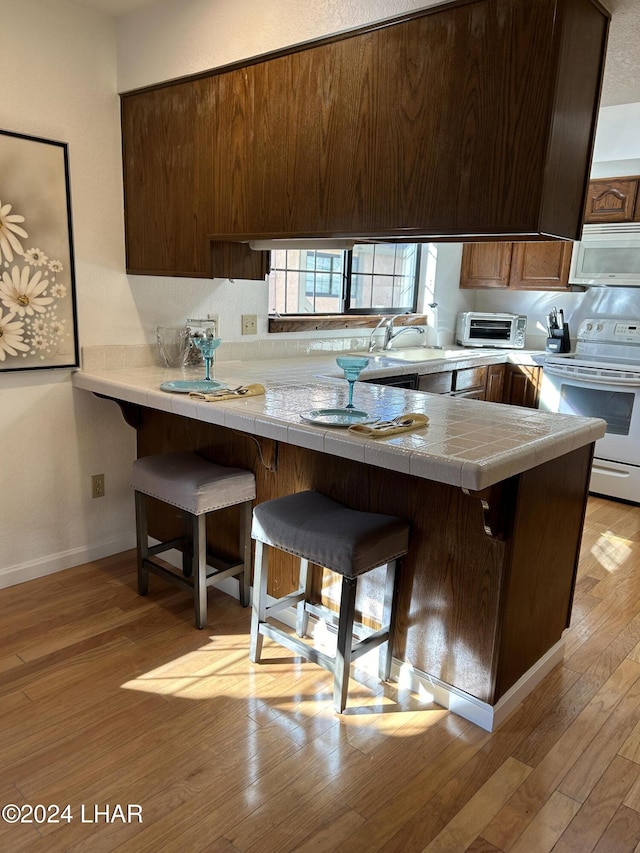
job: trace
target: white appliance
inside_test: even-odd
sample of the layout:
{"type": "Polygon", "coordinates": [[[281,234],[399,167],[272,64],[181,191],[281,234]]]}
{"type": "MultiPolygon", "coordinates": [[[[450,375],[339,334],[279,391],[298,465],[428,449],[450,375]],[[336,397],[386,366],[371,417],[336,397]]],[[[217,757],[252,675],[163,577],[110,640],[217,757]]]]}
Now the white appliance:
{"type": "Polygon", "coordinates": [[[456,342],[463,346],[502,348],[524,348],[527,319],[525,315],[502,313],[468,311],[460,313],[457,318],[456,329],[456,342]]]}
{"type": "Polygon", "coordinates": [[[582,240],[574,244],[568,283],[586,286],[599,286],[640,287],[640,222],[634,223],[613,223],[584,226],[582,240]]]}
{"type": "Polygon", "coordinates": [[[640,503],[640,319],[623,320],[618,318],[600,317],[583,321],[578,328],[575,353],[549,356],[545,359],[539,406],[541,410],[601,418],[608,423],[605,436],[596,442],[590,486],[591,492],[624,500],[640,503]]]}

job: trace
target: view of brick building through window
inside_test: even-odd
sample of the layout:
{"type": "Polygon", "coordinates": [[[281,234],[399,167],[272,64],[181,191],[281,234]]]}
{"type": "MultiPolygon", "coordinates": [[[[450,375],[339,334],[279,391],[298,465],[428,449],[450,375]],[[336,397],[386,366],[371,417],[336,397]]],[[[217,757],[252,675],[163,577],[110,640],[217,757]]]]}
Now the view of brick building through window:
{"type": "Polygon", "coordinates": [[[277,250],[272,252],[269,280],[269,307],[271,313],[285,314],[382,312],[387,311],[415,311],[421,250],[421,244],[362,244],[349,251],[333,249],[315,250],[299,249],[277,250]]]}

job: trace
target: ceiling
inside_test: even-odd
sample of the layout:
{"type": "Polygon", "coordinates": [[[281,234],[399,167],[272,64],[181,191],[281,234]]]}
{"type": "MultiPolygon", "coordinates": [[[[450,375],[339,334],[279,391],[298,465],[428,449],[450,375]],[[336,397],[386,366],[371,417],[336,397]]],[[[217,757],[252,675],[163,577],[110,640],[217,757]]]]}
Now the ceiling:
{"type": "MultiPolygon", "coordinates": [[[[605,5],[613,12],[601,104],[605,106],[640,102],[640,62],[638,58],[638,44],[640,44],[640,0],[605,0],[605,5]]],[[[156,5],[166,0],[72,0],[76,3],[94,8],[110,15],[118,17],[145,7],[156,5]]]]}

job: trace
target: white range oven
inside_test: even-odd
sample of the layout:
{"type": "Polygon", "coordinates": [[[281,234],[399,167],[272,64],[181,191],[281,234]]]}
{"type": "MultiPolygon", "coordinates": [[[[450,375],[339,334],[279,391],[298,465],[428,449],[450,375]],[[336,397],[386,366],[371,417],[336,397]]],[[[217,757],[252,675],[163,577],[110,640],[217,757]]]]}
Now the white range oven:
{"type": "Polygon", "coordinates": [[[640,319],[623,320],[618,318],[599,317],[581,322],[577,335],[576,352],[547,356],[544,366],[539,408],[546,411],[601,418],[607,422],[606,436],[596,442],[590,487],[592,493],[640,503],[640,319]]]}

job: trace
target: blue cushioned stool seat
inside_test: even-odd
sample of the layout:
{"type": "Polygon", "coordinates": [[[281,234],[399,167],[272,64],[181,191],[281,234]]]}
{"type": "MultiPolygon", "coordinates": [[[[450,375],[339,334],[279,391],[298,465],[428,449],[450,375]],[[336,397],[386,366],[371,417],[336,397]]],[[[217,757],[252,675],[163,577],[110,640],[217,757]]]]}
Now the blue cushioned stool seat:
{"type": "Polygon", "coordinates": [[[380,659],[379,673],[381,680],[389,680],[392,655],[392,642],[399,584],[396,564],[398,559],[407,553],[409,540],[409,523],[394,516],[353,510],[315,491],[306,491],[261,503],[254,508],[251,534],[256,543],[255,566],[250,655],[254,663],[260,660],[263,636],[268,636],[300,655],[323,666],[334,674],[334,707],[340,714],[346,706],[350,662],[373,648],[386,644],[380,659]],[[311,577],[309,562],[342,574],[340,610],[337,619],[337,650],[334,658],[302,641],[308,629],[309,613],[335,615],[310,601],[311,577]],[[371,631],[360,641],[353,643],[353,627],[358,576],[382,565],[387,565],[382,623],[380,630],[371,631]],[[300,556],[299,589],[268,606],[267,601],[268,556],[270,547],[300,556]],[[266,620],[289,606],[297,606],[296,637],[266,620]]]}
{"type": "Polygon", "coordinates": [[[135,491],[138,562],[138,586],[140,594],[145,595],[148,590],[148,573],[152,572],[181,586],[193,589],[196,626],[203,629],[207,621],[207,588],[229,577],[239,577],[241,604],[248,606],[251,563],[250,527],[252,502],[255,497],[255,478],[252,472],[242,469],[222,466],[208,461],[195,452],[180,452],[143,457],[134,461],[132,469],[132,483],[135,491]],[[230,563],[207,554],[206,531],[206,518],[209,513],[234,505],[240,505],[241,518],[240,523],[239,562],[230,563]],[[185,535],[149,547],[146,496],[152,497],[181,510],[185,523],[185,535]],[[179,546],[183,549],[182,576],[151,559],[154,555],[179,546]]]}

